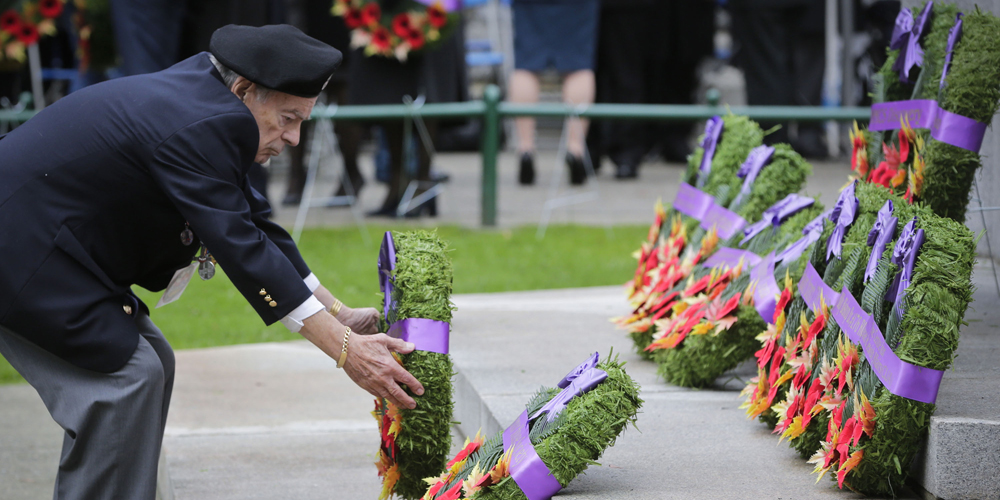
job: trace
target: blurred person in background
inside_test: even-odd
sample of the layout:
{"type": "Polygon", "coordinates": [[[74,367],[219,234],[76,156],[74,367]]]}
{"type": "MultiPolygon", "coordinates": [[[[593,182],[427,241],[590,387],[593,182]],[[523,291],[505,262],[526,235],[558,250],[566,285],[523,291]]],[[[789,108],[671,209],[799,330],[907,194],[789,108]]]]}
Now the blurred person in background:
{"type": "Polygon", "coordinates": [[[180,48],[185,7],[185,3],[174,0],[110,0],[112,24],[117,47],[121,62],[119,69],[124,76],[128,76],[156,72],[166,69],[180,60],[180,48]]]}
{"type": "MultiPolygon", "coordinates": [[[[562,95],[564,101],[573,105],[589,104],[594,101],[595,85],[594,67],[599,13],[599,0],[512,0],[513,11],[515,68],[509,85],[511,102],[534,103],[539,101],[540,85],[538,74],[552,67],[563,76],[562,95]]],[[[571,183],[576,185],[586,182],[586,170],[583,160],[588,120],[567,120],[567,151],[566,162],[569,169],[571,183]]],[[[534,184],[535,119],[530,117],[515,118],[520,162],[518,180],[521,185],[534,184]]]]}
{"type": "MultiPolygon", "coordinates": [[[[789,105],[822,106],[822,92],[825,64],[825,2],[818,0],[730,0],[736,49],[734,55],[735,62],[744,71],[748,105],[789,105]]],[[[782,142],[789,143],[803,156],[809,158],[825,158],[828,151],[823,139],[822,124],[815,122],[799,122],[796,137],[790,136],[788,122],[783,122],[780,129],[766,136],[764,141],[769,144],[782,142]]],[[[761,122],[765,130],[777,124],[761,122]]]]}
{"type": "MultiPolygon", "coordinates": [[[[701,60],[712,53],[714,26],[714,0],[618,0],[601,3],[596,72],[596,101],[606,103],[655,104],[692,104],[697,83],[697,67],[701,60]]],[[[615,178],[632,179],[637,177],[640,164],[651,150],[657,151],[667,161],[683,163],[690,152],[689,139],[692,123],[668,123],[631,120],[605,120],[592,124],[587,140],[591,158],[596,170],[606,154],[616,166],[615,178]]]]}

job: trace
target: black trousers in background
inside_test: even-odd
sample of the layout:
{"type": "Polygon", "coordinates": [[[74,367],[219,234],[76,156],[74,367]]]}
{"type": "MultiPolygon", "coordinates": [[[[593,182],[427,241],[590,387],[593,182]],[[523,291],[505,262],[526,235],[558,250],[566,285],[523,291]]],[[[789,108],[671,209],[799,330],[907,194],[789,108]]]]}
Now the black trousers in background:
{"type": "MultiPolygon", "coordinates": [[[[743,0],[732,2],[733,29],[738,46],[736,56],[737,63],[744,71],[748,105],[804,105],[817,106],[822,104],[822,90],[825,64],[824,3],[816,0],[743,0]]],[[[787,123],[782,123],[781,129],[765,138],[768,143],[789,142],[787,123]]],[[[818,133],[820,123],[803,123],[799,125],[800,137],[807,131],[818,133]]],[[[766,129],[778,124],[761,122],[761,126],[766,129]]]]}

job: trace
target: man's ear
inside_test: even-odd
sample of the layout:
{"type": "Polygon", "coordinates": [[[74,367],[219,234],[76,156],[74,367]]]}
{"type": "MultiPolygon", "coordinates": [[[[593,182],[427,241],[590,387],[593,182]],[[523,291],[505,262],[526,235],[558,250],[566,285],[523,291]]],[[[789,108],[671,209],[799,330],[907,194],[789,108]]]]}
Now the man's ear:
{"type": "Polygon", "coordinates": [[[239,76],[233,85],[231,89],[236,96],[244,102],[246,98],[253,85],[253,82],[241,76],[239,76]]]}

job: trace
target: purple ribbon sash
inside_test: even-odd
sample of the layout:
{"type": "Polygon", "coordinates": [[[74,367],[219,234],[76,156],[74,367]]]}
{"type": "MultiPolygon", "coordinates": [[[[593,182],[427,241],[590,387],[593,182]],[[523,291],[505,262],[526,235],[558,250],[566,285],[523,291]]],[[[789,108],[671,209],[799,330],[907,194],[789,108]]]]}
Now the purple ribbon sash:
{"type": "Polygon", "coordinates": [[[738,207],[743,198],[749,195],[756,178],[760,172],[769,162],[776,148],[765,145],[755,147],[749,154],[747,158],[738,171],[736,175],[744,180],[741,189],[739,193],[730,206],[738,207]]]}
{"type": "Polygon", "coordinates": [[[942,371],[917,366],[902,360],[895,354],[885,340],[873,318],[865,312],[845,287],[840,295],[840,299],[832,309],[832,314],[837,323],[855,344],[861,345],[866,359],[879,379],[891,393],[901,397],[932,404],[936,401],[936,397],[943,375],[942,371]]]}
{"type": "Polygon", "coordinates": [[[837,293],[823,281],[811,263],[808,263],[803,275],[798,284],[800,294],[810,309],[814,311],[821,305],[821,299],[829,306],[836,304],[839,299],[839,294],[837,293]]]}
{"type": "Polygon", "coordinates": [[[877,219],[868,235],[867,244],[873,248],[869,258],[864,276],[864,283],[866,283],[874,276],[879,262],[887,244],[894,238],[898,219],[892,215],[894,209],[892,200],[887,200],[877,215],[877,219]]]}
{"type": "Polygon", "coordinates": [[[591,390],[607,378],[607,373],[595,367],[600,356],[596,352],[590,357],[564,377],[558,385],[562,390],[531,416],[532,421],[543,414],[548,414],[547,419],[552,422],[572,399],[591,390]]]}
{"type": "Polygon", "coordinates": [[[503,433],[503,448],[506,454],[513,447],[509,468],[512,478],[529,500],[548,500],[560,490],[562,486],[540,458],[530,440],[528,424],[529,420],[526,409],[503,433]]]}
{"type": "Polygon", "coordinates": [[[830,219],[835,225],[834,229],[827,243],[827,260],[830,260],[831,256],[840,257],[842,252],[842,244],[848,227],[854,222],[859,204],[859,202],[855,194],[855,188],[857,180],[843,189],[830,215],[830,219]]]}
{"type": "Polygon", "coordinates": [[[949,72],[955,46],[960,38],[961,38],[963,26],[963,13],[959,12],[956,16],[955,22],[953,26],[950,30],[947,45],[945,61],[943,67],[940,82],[939,89],[943,89],[946,83],[946,79],[948,72],[949,72]]]}
{"type": "Polygon", "coordinates": [[[761,220],[745,228],[743,231],[744,237],[740,242],[741,246],[765,229],[770,226],[778,226],[786,219],[792,215],[814,204],[815,200],[811,198],[792,193],[787,196],[770,207],[763,212],[761,220]]]}
{"type": "Polygon", "coordinates": [[[681,182],[672,207],[681,213],[701,222],[705,215],[714,202],[712,197],[689,184],[681,182]]]}
{"type": "Polygon", "coordinates": [[[791,244],[776,256],[775,263],[787,263],[795,261],[803,254],[806,249],[819,240],[822,234],[824,222],[832,212],[832,209],[822,213],[816,217],[805,226],[801,232],[805,235],[795,242],[791,244]]]}
{"type": "MultiPolygon", "coordinates": [[[[400,321],[391,322],[387,335],[414,343],[416,350],[448,354],[450,337],[449,333],[450,325],[446,322],[422,318],[410,318],[400,321]]],[[[396,311],[393,297],[394,287],[392,272],[396,266],[396,252],[391,231],[386,231],[380,249],[378,260],[379,279],[381,291],[384,295],[383,315],[387,322],[391,319],[390,313],[396,311]]]]}
{"type": "Polygon", "coordinates": [[[713,203],[709,208],[701,221],[700,227],[706,231],[715,226],[720,238],[727,239],[738,233],[745,226],[746,221],[737,214],[725,208],[713,203]]]}
{"type": "Polygon", "coordinates": [[[724,122],[720,116],[714,116],[706,122],[705,134],[703,139],[700,144],[703,149],[703,157],[699,169],[699,185],[706,179],[711,170],[711,165],[717,145],[724,127],[724,122]]]}
{"type": "Polygon", "coordinates": [[[947,111],[939,107],[935,100],[908,100],[873,104],[869,131],[883,131],[899,129],[901,120],[906,119],[912,128],[923,129],[930,129],[932,139],[974,152],[980,151],[988,124],[947,111]]]}
{"type": "Polygon", "coordinates": [[[408,318],[392,324],[387,333],[390,337],[396,338],[415,344],[415,350],[445,354],[449,354],[450,326],[447,322],[421,318],[408,318]]]}
{"type": "Polygon", "coordinates": [[[731,268],[736,266],[742,258],[745,265],[752,267],[757,265],[761,260],[759,256],[749,251],[736,249],[728,247],[721,247],[710,257],[703,263],[703,267],[708,268],[718,267],[724,265],[731,268]]]}
{"type": "Polygon", "coordinates": [[[754,290],[754,300],[755,308],[767,324],[773,320],[776,304],[781,292],[774,277],[774,260],[775,256],[773,251],[761,261],[759,265],[755,266],[751,271],[751,282],[756,283],[754,290]]]}

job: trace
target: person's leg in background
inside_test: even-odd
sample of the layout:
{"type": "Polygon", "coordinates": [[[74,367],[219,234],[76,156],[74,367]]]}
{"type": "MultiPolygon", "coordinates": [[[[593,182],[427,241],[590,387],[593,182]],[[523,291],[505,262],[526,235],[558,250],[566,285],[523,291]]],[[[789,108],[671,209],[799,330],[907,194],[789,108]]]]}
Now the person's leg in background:
{"type": "Polygon", "coordinates": [[[15,333],[0,327],[0,352],[10,363],[36,390],[53,418],[65,431],[54,495],[54,499],[84,498],[95,500],[131,499],[150,500],[155,499],[158,460],[173,385],[174,359],[169,345],[144,312],[135,317],[141,336],[137,348],[125,366],[114,372],[105,374],[79,368],[55,356],[15,333]]]}
{"type": "MultiPolygon", "coordinates": [[[[794,89],[793,104],[804,106],[821,106],[823,82],[825,69],[825,5],[821,2],[813,2],[797,11],[794,24],[796,28],[792,56],[794,89]]],[[[828,150],[824,141],[823,126],[821,122],[798,122],[796,139],[791,142],[796,151],[808,158],[824,158],[828,156],[828,150]]]]}
{"type": "Polygon", "coordinates": [[[377,216],[396,217],[397,209],[408,181],[408,176],[406,172],[403,143],[404,137],[404,127],[401,121],[393,120],[379,123],[384,133],[389,155],[390,172],[387,193],[380,208],[367,214],[377,216]]]}
{"type": "MultiPolygon", "coordinates": [[[[518,182],[523,185],[533,184],[535,176],[533,157],[535,152],[535,131],[536,125],[534,117],[515,117],[515,128],[518,141],[517,150],[520,161],[518,182]]],[[[509,85],[510,101],[516,103],[538,103],[540,91],[540,84],[538,76],[534,72],[518,69],[513,72],[509,85]]]]}
{"type": "Polygon", "coordinates": [[[181,32],[185,3],[173,0],[111,0],[111,16],[116,43],[122,62],[120,69],[125,76],[155,72],[168,68],[177,62],[180,54],[181,32]]]}
{"type": "MultiPolygon", "coordinates": [[[[583,161],[587,131],[589,124],[589,119],[584,118],[574,119],[567,119],[567,164],[569,165],[572,184],[582,184],[585,180],[586,173],[583,161]]],[[[594,102],[595,90],[595,76],[593,70],[587,69],[572,72],[564,76],[562,88],[563,101],[572,106],[586,105],[594,102]]]]}
{"type": "MultiPolygon", "coordinates": [[[[784,8],[770,6],[768,1],[756,0],[732,0],[731,5],[734,32],[738,46],[735,60],[744,72],[748,105],[790,105],[794,90],[792,86],[791,63],[792,38],[784,8]]],[[[765,137],[765,143],[789,142],[788,123],[760,122],[761,127],[767,130],[779,124],[781,128],[765,137]]]]}

